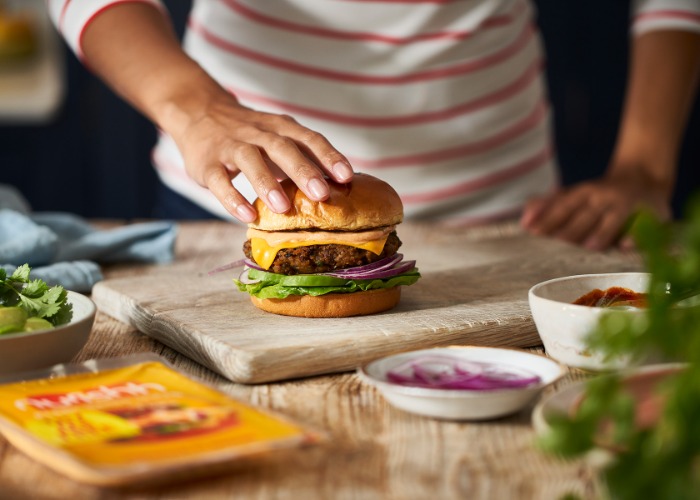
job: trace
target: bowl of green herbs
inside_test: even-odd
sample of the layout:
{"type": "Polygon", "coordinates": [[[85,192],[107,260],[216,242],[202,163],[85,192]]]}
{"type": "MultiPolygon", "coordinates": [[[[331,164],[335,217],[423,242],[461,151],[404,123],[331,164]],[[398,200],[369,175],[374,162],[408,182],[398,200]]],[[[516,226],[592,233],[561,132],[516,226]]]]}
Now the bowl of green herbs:
{"type": "Polygon", "coordinates": [[[11,275],[0,268],[0,375],[42,368],[56,364],[70,361],[87,342],[95,319],[96,308],[91,299],[79,293],[67,290],[60,286],[50,286],[42,280],[30,278],[30,266],[24,265],[17,268],[11,275]]]}

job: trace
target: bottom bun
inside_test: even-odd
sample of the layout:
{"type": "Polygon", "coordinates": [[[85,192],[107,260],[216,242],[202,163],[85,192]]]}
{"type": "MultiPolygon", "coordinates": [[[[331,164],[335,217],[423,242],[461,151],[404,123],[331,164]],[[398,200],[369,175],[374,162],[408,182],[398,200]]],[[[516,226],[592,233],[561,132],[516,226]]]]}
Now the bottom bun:
{"type": "Polygon", "coordinates": [[[400,299],[400,286],[390,288],[347,293],[331,293],[319,296],[290,296],[284,299],[260,299],[251,295],[251,302],[257,307],[268,312],[289,316],[317,318],[333,318],[372,314],[387,310],[396,306],[400,299]]]}

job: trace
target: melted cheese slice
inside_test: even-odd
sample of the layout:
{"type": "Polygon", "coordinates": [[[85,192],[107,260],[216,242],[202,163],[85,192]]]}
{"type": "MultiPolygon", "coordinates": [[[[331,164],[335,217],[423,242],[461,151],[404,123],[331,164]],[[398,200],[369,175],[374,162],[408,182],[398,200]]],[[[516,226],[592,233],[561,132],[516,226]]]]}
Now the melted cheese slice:
{"type": "Polygon", "coordinates": [[[248,228],[247,236],[251,241],[251,250],[252,256],[256,263],[264,269],[269,269],[277,254],[282,249],[316,245],[339,244],[358,248],[370,251],[378,255],[381,254],[389,234],[394,230],[395,226],[361,232],[334,232],[312,231],[288,232],[269,232],[248,228]]]}

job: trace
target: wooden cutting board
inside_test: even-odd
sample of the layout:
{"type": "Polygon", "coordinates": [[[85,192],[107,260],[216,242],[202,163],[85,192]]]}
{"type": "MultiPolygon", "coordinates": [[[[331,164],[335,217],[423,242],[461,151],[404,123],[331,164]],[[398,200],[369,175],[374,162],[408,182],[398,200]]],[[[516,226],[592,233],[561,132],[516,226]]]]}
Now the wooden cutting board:
{"type": "MultiPolygon", "coordinates": [[[[134,327],[235,382],[258,383],[351,370],[373,359],[401,351],[445,345],[473,345],[527,347],[541,344],[529,311],[526,292],[536,283],[554,277],[585,273],[639,270],[639,264],[620,257],[591,252],[553,240],[536,238],[517,232],[475,238],[469,231],[437,229],[431,226],[403,224],[398,231],[404,243],[401,249],[407,259],[416,259],[423,278],[417,284],[403,288],[401,304],[391,311],[375,315],[341,319],[317,319],[285,317],[267,313],[253,307],[247,295],[238,291],[232,282],[238,271],[223,272],[210,276],[204,272],[182,272],[183,262],[189,260],[188,269],[197,267],[202,271],[213,268],[201,261],[198,266],[196,252],[180,250],[176,264],[145,271],[140,275],[104,280],[94,287],[92,297],[102,311],[134,327]]],[[[245,234],[239,229],[227,238],[237,250],[245,234]]],[[[190,232],[191,245],[204,244],[202,237],[190,232]]]]}

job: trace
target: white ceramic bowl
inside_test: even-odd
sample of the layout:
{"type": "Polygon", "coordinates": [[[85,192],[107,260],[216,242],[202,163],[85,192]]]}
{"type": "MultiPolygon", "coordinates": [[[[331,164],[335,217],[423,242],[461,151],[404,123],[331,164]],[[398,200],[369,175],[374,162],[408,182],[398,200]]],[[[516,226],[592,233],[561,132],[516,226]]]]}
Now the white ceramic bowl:
{"type": "Polygon", "coordinates": [[[452,347],[418,350],[390,356],[376,360],[358,369],[359,376],[365,381],[377,387],[389,403],[398,408],[410,412],[436,418],[452,420],[482,420],[500,417],[517,412],[535,399],[545,386],[553,382],[563,375],[564,369],[560,364],[544,356],[520,350],[470,346],[466,347],[457,346],[452,347]],[[523,388],[515,388],[486,390],[440,389],[407,386],[389,382],[386,374],[413,359],[422,358],[433,355],[449,357],[459,361],[472,361],[495,364],[500,366],[524,370],[540,377],[541,381],[523,388]]]}
{"type": "Polygon", "coordinates": [[[76,292],[68,291],[67,302],[72,304],[72,318],[69,323],[51,329],[22,333],[0,335],[0,374],[4,375],[18,372],[43,368],[60,363],[69,362],[80,350],[86,343],[89,337],[96,314],[96,308],[91,299],[76,292]]]}
{"type": "MultiPolygon", "coordinates": [[[[660,411],[658,394],[654,388],[659,382],[685,368],[684,363],[664,363],[630,368],[619,372],[620,380],[626,391],[633,399],[637,413],[637,422],[655,423],[660,411]]],[[[532,416],[533,427],[538,434],[543,435],[551,431],[554,420],[563,416],[571,418],[575,414],[576,410],[586,393],[586,386],[590,380],[582,380],[567,385],[539,401],[534,410],[532,416]]],[[[602,458],[605,454],[595,453],[594,458],[602,458]]]]}
{"type": "MultiPolygon", "coordinates": [[[[589,351],[585,344],[585,337],[592,332],[598,323],[600,316],[610,310],[599,307],[593,307],[571,304],[574,300],[597,288],[603,290],[616,286],[628,288],[636,292],[646,292],[649,279],[648,273],[627,272],[615,273],[581,275],[558,278],[539,283],[531,288],[528,295],[530,309],[539,334],[548,355],[567,365],[588,370],[612,370],[627,367],[631,361],[627,358],[605,360],[602,354],[589,351]]],[[[628,310],[624,314],[644,314],[642,310],[628,310]]]]}

